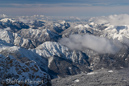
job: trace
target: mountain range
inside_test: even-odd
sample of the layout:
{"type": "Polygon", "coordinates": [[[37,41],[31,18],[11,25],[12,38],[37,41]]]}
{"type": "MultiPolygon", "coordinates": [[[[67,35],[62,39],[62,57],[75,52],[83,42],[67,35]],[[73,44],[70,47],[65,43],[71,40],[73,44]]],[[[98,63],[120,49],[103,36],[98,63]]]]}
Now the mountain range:
{"type": "MultiPolygon", "coordinates": [[[[66,19],[57,20],[43,16],[35,16],[27,17],[25,16],[12,18],[7,16],[0,19],[0,70],[1,74],[0,81],[2,82],[4,79],[4,83],[1,83],[7,85],[6,80],[22,80],[24,81],[28,79],[35,81],[37,80],[41,81],[43,80],[44,82],[37,85],[46,86],[51,86],[51,79],[55,80],[61,77],[65,79],[70,76],[79,75],[80,77],[82,73],[88,74],[102,69],[109,70],[120,70],[126,68],[128,68],[129,64],[129,34],[128,36],[129,30],[129,23],[123,22],[125,19],[124,15],[113,15],[106,17],[98,17],[90,18],[89,20],[83,21],[75,19],[74,21],[69,19],[65,20],[66,19]],[[118,20],[122,22],[118,23],[114,22],[118,20]]],[[[31,83],[21,83],[19,84],[15,84],[15,86],[22,84],[26,84],[32,86],[38,83],[29,84],[31,83]]],[[[76,79],[75,82],[79,82],[76,79]]],[[[13,83],[9,84],[10,85],[13,83]]]]}

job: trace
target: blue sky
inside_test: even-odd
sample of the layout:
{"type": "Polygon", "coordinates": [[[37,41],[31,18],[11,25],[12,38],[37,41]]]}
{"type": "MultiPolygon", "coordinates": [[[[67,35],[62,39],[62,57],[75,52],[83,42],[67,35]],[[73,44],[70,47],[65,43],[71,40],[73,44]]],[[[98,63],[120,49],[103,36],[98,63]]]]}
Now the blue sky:
{"type": "Polygon", "coordinates": [[[105,16],[115,14],[129,14],[129,9],[128,11],[129,5],[129,1],[127,0],[0,0],[0,14],[4,14],[16,16],[14,15],[38,15],[55,16],[82,16],[86,17],[99,16],[105,16]]]}

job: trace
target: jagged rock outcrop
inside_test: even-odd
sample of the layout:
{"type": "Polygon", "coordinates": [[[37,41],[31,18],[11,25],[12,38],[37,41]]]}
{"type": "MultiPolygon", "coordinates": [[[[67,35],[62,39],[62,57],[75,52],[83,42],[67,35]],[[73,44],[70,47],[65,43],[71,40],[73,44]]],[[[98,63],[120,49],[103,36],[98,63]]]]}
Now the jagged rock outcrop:
{"type": "Polygon", "coordinates": [[[31,86],[35,85],[44,86],[51,86],[51,81],[50,76],[46,73],[40,70],[40,69],[36,63],[37,62],[32,61],[28,61],[24,63],[21,62],[17,60],[17,59],[10,55],[11,56],[6,57],[2,55],[0,55],[0,80],[1,83],[0,84],[4,86],[5,85],[12,85],[16,86],[21,85],[27,85],[31,86]]]}

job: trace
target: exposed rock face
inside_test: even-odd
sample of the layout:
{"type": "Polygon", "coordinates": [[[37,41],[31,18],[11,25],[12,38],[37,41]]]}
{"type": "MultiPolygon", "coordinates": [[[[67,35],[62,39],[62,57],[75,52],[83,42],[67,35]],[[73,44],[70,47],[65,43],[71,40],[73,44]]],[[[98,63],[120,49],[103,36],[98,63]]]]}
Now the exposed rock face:
{"type": "Polygon", "coordinates": [[[48,72],[51,76],[52,78],[56,78],[57,76],[60,77],[66,77],[68,75],[73,75],[80,74],[82,72],[88,72],[92,71],[88,68],[88,64],[86,63],[82,64],[78,64],[63,58],[55,56],[56,57],[50,57],[49,59],[50,63],[49,64],[49,68],[48,72]]]}
{"type": "Polygon", "coordinates": [[[33,61],[28,61],[24,63],[20,62],[15,58],[12,56],[4,57],[6,56],[0,55],[0,75],[1,73],[0,81],[3,83],[0,85],[17,85],[15,84],[19,85],[17,84],[22,85],[29,85],[31,86],[36,85],[47,86],[51,86],[51,81],[50,76],[46,73],[40,70],[40,69],[37,64],[33,61]],[[15,80],[22,81],[24,81],[20,83],[16,82],[12,82],[15,80]],[[32,85],[29,81],[27,83],[27,80],[31,80],[32,81],[32,85]],[[39,80],[40,82],[39,84],[38,82],[39,80]],[[10,81],[10,82],[8,81],[9,79],[10,81]],[[33,82],[36,81],[37,81],[37,82],[33,82]]]}
{"type": "Polygon", "coordinates": [[[48,62],[49,74],[51,74],[52,78],[59,76],[61,77],[65,77],[67,75],[73,75],[78,74],[82,72],[88,72],[91,70],[89,69],[90,63],[88,61],[88,56],[84,53],[80,51],[76,51],[70,50],[66,47],[56,42],[46,42],[42,44],[37,47],[36,49],[32,50],[32,52],[36,53],[44,57],[48,58],[48,62]]]}

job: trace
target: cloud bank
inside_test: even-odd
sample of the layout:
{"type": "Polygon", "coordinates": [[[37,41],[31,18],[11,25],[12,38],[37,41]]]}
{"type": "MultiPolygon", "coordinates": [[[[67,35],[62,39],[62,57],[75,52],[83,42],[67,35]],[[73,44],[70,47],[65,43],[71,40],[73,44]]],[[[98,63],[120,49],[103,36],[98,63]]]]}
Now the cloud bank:
{"type": "MultiPolygon", "coordinates": [[[[81,1],[80,0],[77,2],[73,1],[73,3],[65,3],[66,1],[64,0],[65,2],[63,2],[60,0],[61,2],[62,3],[58,3],[55,1],[50,0],[53,2],[55,2],[56,3],[51,3],[47,0],[45,1],[49,3],[45,3],[44,4],[44,0],[42,0],[43,2],[35,1],[35,3],[30,3],[26,1],[24,1],[20,2],[20,1],[16,3],[12,2],[11,3],[6,1],[6,3],[0,3],[0,12],[3,13],[8,14],[6,15],[18,16],[22,16],[29,15],[27,16],[36,15],[40,15],[44,14],[42,15],[53,16],[76,16],[80,17],[78,16],[86,17],[101,16],[105,15],[105,16],[113,14],[119,14],[128,13],[129,15],[129,12],[127,8],[129,8],[129,5],[123,5],[120,3],[124,1],[119,2],[121,5],[116,4],[116,0],[115,2],[114,0],[115,3],[112,3],[114,2],[110,0],[110,3],[109,0],[105,0],[108,2],[103,1],[105,2],[93,1],[88,1],[88,2],[84,0],[85,2],[82,1],[82,3],[77,3],[81,1]],[[25,3],[22,3],[23,2],[25,3]]],[[[127,0],[125,1],[128,2],[127,0]]],[[[101,1],[103,0],[99,0],[101,1]]]]}
{"type": "Polygon", "coordinates": [[[95,17],[90,19],[90,21],[92,21],[98,24],[110,23],[110,24],[118,26],[123,25],[129,25],[129,15],[127,14],[121,14],[119,15],[112,15],[105,17],[106,16],[100,17],[95,17]]]}
{"type": "Polygon", "coordinates": [[[63,38],[60,40],[58,41],[63,45],[64,45],[73,50],[83,50],[87,48],[91,49],[97,52],[102,54],[105,53],[109,53],[113,54],[117,52],[118,50],[119,52],[119,48],[120,49],[122,45],[121,46],[120,42],[116,41],[118,42],[104,38],[91,35],[85,34],[87,35],[80,36],[82,35],[70,35],[70,37],[68,38],[63,38]]]}

